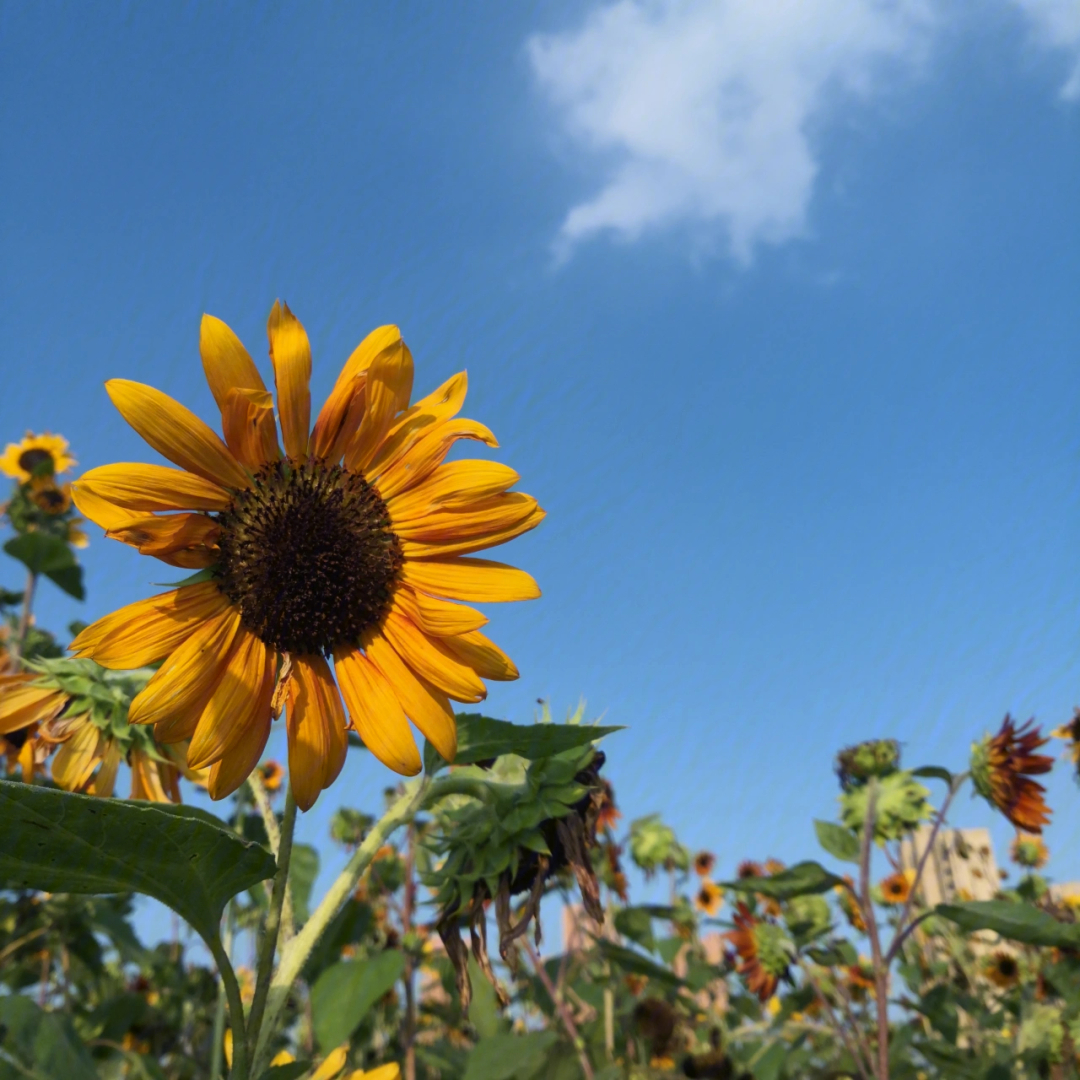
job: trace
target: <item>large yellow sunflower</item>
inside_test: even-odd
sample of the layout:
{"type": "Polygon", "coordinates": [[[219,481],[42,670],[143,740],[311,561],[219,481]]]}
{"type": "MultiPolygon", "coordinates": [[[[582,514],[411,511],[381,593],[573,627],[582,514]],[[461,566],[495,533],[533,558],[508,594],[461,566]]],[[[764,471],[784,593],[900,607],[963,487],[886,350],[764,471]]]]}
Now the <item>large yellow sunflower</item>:
{"type": "Polygon", "coordinates": [[[38,436],[29,431],[19,443],[9,443],[0,457],[0,471],[22,483],[28,483],[35,477],[52,476],[69,470],[77,463],[69,452],[69,443],[64,437],[46,432],[38,436]]]}
{"type": "Polygon", "coordinates": [[[540,591],[528,573],[471,555],[533,529],[545,515],[533,498],[509,489],[520,477],[507,466],[484,460],[444,461],[459,438],[499,445],[485,426],[457,417],[467,391],[464,371],[410,407],[414,363],[395,326],[380,327],[365,338],[346,362],[328,399],[310,428],[310,346],[305,330],[285,305],[275,303],[267,324],[284,453],[278,447],[273,402],[249,354],[228,325],[207,315],[202,320],[200,347],[206,377],[222,414],[224,442],[196,416],[163,393],[139,383],[114,379],[105,385],[120,413],[152,447],[181,467],[121,463],[92,469],[72,485],[79,511],[122,541],[175,566],[205,570],[206,579],[127,606],[83,630],[71,647],[109,668],[133,668],[164,659],[163,665],[131,705],[131,722],[153,723],[159,743],[191,740],[187,760],[192,769],[210,768],[208,790],[219,799],[233,792],[259,762],[274,717],[286,705],[290,776],[296,804],[306,810],[341,771],[349,723],[378,758],[400,774],[415,775],[422,767],[409,719],[448,761],[456,754],[456,727],[449,699],[476,703],[486,696],[485,679],[510,680],[519,674],[510,659],[479,631],[488,618],[457,601],[485,602],[535,599],[540,591]]]}

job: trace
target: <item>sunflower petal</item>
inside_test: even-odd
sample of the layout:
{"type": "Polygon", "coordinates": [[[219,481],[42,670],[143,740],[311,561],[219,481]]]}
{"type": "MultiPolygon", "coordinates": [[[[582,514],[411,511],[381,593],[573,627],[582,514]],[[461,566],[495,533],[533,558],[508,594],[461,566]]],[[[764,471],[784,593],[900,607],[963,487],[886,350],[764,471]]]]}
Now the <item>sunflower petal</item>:
{"type": "Polygon", "coordinates": [[[267,329],[275,377],[278,406],[285,452],[290,459],[301,461],[306,459],[311,409],[309,385],[312,365],[310,344],[305,330],[286,305],[276,301],[269,317],[267,329]]]}
{"type": "Polygon", "coordinates": [[[478,500],[469,506],[447,510],[435,507],[426,514],[401,521],[393,520],[394,533],[402,539],[432,542],[451,541],[498,532],[511,527],[534,514],[538,506],[536,499],[522,493],[510,492],[478,500]]]}
{"type": "Polygon", "coordinates": [[[97,467],[88,471],[72,484],[73,496],[78,506],[81,493],[86,492],[121,509],[136,511],[161,511],[184,510],[220,511],[228,508],[233,496],[222,487],[194,474],[164,466],[135,463],[122,463],[97,467]]]}
{"type": "Polygon", "coordinates": [[[456,720],[447,697],[416,674],[400,657],[388,640],[376,629],[363,635],[361,642],[368,659],[386,679],[405,712],[446,761],[452,763],[456,756],[457,746],[456,720]]]}
{"type": "Polygon", "coordinates": [[[83,516],[106,530],[121,528],[144,517],[145,513],[125,509],[100,496],[87,487],[82,487],[77,480],[71,487],[72,500],[83,516]]]}
{"type": "Polygon", "coordinates": [[[118,768],[123,758],[123,752],[120,743],[115,739],[107,739],[105,744],[101,765],[94,779],[92,791],[96,797],[108,798],[113,795],[118,768]]]}
{"type": "Polygon", "coordinates": [[[383,620],[382,633],[402,658],[417,674],[450,697],[463,702],[474,703],[484,700],[487,695],[485,686],[472,670],[459,662],[442,647],[439,639],[427,637],[395,604],[383,620]]]}
{"type": "Polygon", "coordinates": [[[477,526],[470,530],[461,528],[462,538],[441,540],[436,539],[420,541],[403,539],[401,543],[402,551],[406,559],[445,558],[454,555],[466,555],[503,544],[533,529],[545,519],[546,511],[534,505],[530,513],[513,524],[499,526],[494,523],[488,526],[477,526]]]}
{"type": "Polygon", "coordinates": [[[0,677],[0,736],[19,730],[39,721],[45,722],[54,718],[68,701],[68,695],[61,690],[40,684],[36,674],[21,673],[0,677]]]}
{"type": "Polygon", "coordinates": [[[104,667],[118,669],[132,669],[152,663],[169,654],[185,641],[198,624],[228,610],[230,602],[212,581],[180,588],[127,606],[104,617],[82,631],[69,646],[75,655],[92,659],[104,667]]]}
{"type": "Polygon", "coordinates": [[[414,623],[426,633],[439,637],[459,635],[481,628],[489,622],[486,616],[472,608],[437,598],[403,587],[396,592],[395,599],[414,623]]]}
{"type": "Polygon", "coordinates": [[[303,811],[310,809],[323,789],[338,776],[344,763],[347,748],[346,719],[338,690],[326,660],[320,655],[294,656],[288,697],[287,718],[290,782],[297,805],[303,811]]]}
{"type": "Polygon", "coordinates": [[[359,650],[343,648],[335,651],[335,670],[353,726],[368,749],[387,767],[402,775],[413,776],[421,771],[421,758],[403,708],[389,683],[378,669],[359,650]]]}
{"type": "Polygon", "coordinates": [[[388,500],[410,489],[426,478],[442,463],[453,444],[460,439],[470,439],[482,442],[493,449],[499,446],[494,436],[483,424],[467,419],[456,419],[431,427],[416,443],[381,470],[373,482],[383,498],[388,500]]]}
{"type": "Polygon", "coordinates": [[[271,714],[269,703],[273,690],[273,670],[268,667],[266,689],[266,708],[258,710],[239,740],[210,768],[207,780],[207,789],[212,799],[219,800],[233,793],[247,779],[257,766],[265,748],[271,729],[271,714]]]}
{"type": "Polygon", "coordinates": [[[277,432],[273,409],[273,400],[268,391],[235,387],[229,390],[221,407],[225,440],[236,459],[252,470],[257,470],[266,463],[278,460],[281,456],[277,441],[277,432]]]}
{"type": "Polygon", "coordinates": [[[226,323],[212,316],[204,314],[201,322],[199,347],[206,378],[217,405],[224,412],[225,404],[229,391],[235,388],[262,391],[266,388],[254,362],[238,337],[226,323]]]}
{"type": "Polygon", "coordinates": [[[86,717],[69,738],[61,744],[52,762],[51,770],[53,778],[57,785],[67,791],[78,791],[86,784],[102,756],[100,745],[101,734],[98,728],[86,717]]]}
{"type": "Polygon", "coordinates": [[[481,678],[497,681],[513,681],[519,677],[518,669],[506,654],[488,638],[478,631],[472,631],[464,634],[443,639],[441,644],[462,663],[473,669],[481,678]]]}
{"type": "Polygon", "coordinates": [[[170,767],[153,759],[146,753],[136,749],[131,753],[131,784],[130,799],[162,803],[171,801],[164,788],[162,771],[170,767]]]}
{"type": "Polygon", "coordinates": [[[134,546],[143,554],[157,557],[173,565],[189,568],[204,568],[213,565],[219,558],[217,544],[220,528],[217,522],[203,514],[183,513],[165,516],[143,515],[120,527],[106,530],[106,536],[134,546]]]}
{"type": "Polygon", "coordinates": [[[441,465],[432,472],[430,476],[403,494],[387,499],[388,510],[395,524],[424,517],[433,509],[459,509],[506,492],[521,477],[515,470],[498,462],[479,460],[462,460],[441,465]]]}
{"type": "Polygon", "coordinates": [[[112,379],[105,383],[109,396],[124,418],[151,447],[185,470],[224,487],[239,490],[250,486],[249,478],[221,439],[196,415],[164,393],[150,386],[124,379],[112,379]]]}
{"type": "Polygon", "coordinates": [[[161,667],[131,702],[128,719],[130,723],[164,725],[156,730],[157,740],[170,743],[191,737],[208,700],[214,691],[224,671],[234,638],[240,625],[240,613],[231,607],[221,614],[206,620],[193,631],[181,645],[170,654],[161,667]]]}
{"type": "Polygon", "coordinates": [[[270,700],[273,690],[273,652],[257,637],[241,627],[234,640],[230,655],[220,679],[199,719],[188,750],[187,764],[190,768],[198,770],[216,762],[242,739],[248,729],[263,714],[270,715],[270,700]],[[269,678],[270,690],[265,689],[269,678]]]}
{"type": "Polygon", "coordinates": [[[484,559],[470,558],[445,559],[406,559],[401,570],[401,580],[417,590],[448,599],[476,602],[504,602],[534,599],[542,595],[535,581],[527,572],[502,563],[484,559]]]}
{"type": "Polygon", "coordinates": [[[355,436],[350,441],[345,452],[345,466],[355,472],[362,472],[376,453],[398,412],[407,407],[413,383],[413,363],[411,354],[403,342],[399,341],[376,356],[368,370],[365,387],[366,409],[355,436]]]}

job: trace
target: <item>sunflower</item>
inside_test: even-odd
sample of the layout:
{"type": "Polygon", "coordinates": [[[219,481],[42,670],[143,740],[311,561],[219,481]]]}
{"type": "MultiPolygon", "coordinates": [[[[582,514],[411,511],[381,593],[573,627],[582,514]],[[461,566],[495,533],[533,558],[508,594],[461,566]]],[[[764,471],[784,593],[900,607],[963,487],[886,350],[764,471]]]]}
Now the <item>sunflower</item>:
{"type": "Polygon", "coordinates": [[[760,877],[765,876],[764,870],[760,864],[752,860],[745,860],[738,865],[737,872],[737,876],[740,880],[748,878],[760,877]]]}
{"type": "Polygon", "coordinates": [[[849,875],[844,875],[845,885],[838,885],[834,887],[840,908],[851,926],[859,932],[865,932],[867,928],[861,909],[853,891],[853,881],[849,875]]]}
{"type": "Polygon", "coordinates": [[[695,897],[694,903],[696,908],[711,917],[715,917],[719,910],[724,896],[724,890],[713,882],[704,878],[695,897]]]}
{"type": "Polygon", "coordinates": [[[876,982],[872,964],[868,958],[860,956],[858,962],[846,968],[846,985],[853,1000],[860,1001],[865,1000],[867,994],[876,995],[876,982]]]}
{"type": "Polygon", "coordinates": [[[0,471],[23,484],[30,482],[35,478],[50,477],[67,471],[75,465],[77,461],[69,454],[69,442],[61,436],[46,432],[39,436],[29,431],[20,443],[9,443],[0,457],[0,471]]]}
{"type": "Polygon", "coordinates": [[[1045,787],[1029,777],[1049,772],[1053,764],[1053,757],[1034,752],[1049,741],[1031,721],[1018,728],[1007,714],[1000,730],[994,737],[988,734],[981,742],[973,744],[971,760],[972,779],[976,789],[985,799],[1002,812],[1013,825],[1030,833],[1041,834],[1042,826],[1049,823],[1050,812],[1043,799],[1045,787]]]}
{"type": "Polygon", "coordinates": [[[779,980],[788,970],[793,948],[782,928],[774,923],[757,918],[744,903],[739,902],[734,916],[735,928],[724,935],[732,944],[738,953],[737,970],[744,980],[749,991],[757,996],[764,1003],[775,993],[779,980]]]}
{"type": "Polygon", "coordinates": [[[1004,950],[998,950],[984,959],[983,970],[987,978],[1001,989],[1008,989],[1014,986],[1019,982],[1020,972],[1019,964],[1015,955],[1004,950]]]}
{"type": "Polygon", "coordinates": [[[888,905],[901,905],[907,903],[911,894],[911,890],[915,876],[915,871],[909,869],[892,874],[880,882],[879,889],[881,896],[881,902],[888,905]]]}
{"type": "Polygon", "coordinates": [[[714,855],[710,852],[706,851],[701,851],[694,857],[693,864],[694,871],[702,878],[707,878],[715,865],[716,860],[714,855]]]}
{"type": "Polygon", "coordinates": [[[201,571],[198,580],[117,611],[84,630],[71,645],[74,652],[111,668],[133,668],[163,659],[163,665],[131,706],[131,722],[155,725],[159,743],[190,739],[187,761],[192,769],[210,768],[208,791],[217,800],[235,791],[259,761],[274,717],[287,705],[290,783],[298,806],[308,809],[344,766],[347,721],[382,762],[399,774],[414,775],[422,769],[410,719],[448,762],[456,755],[456,727],[450,699],[473,703],[487,696],[483,679],[511,680],[519,674],[510,659],[479,631],[487,617],[453,601],[505,601],[535,598],[540,592],[528,573],[471,555],[535,528],[545,515],[532,497],[509,491],[519,475],[506,466],[482,460],[443,462],[459,438],[498,445],[485,426],[456,417],[467,391],[464,372],[410,407],[414,363],[395,326],[376,329],[352,352],[309,432],[311,352],[306,331],[288,308],[276,302],[267,323],[284,454],[279,450],[272,399],[247,351],[225,323],[205,315],[199,344],[206,376],[222,414],[224,442],[196,416],[161,392],[127,380],[111,380],[106,389],[123,416],[148,443],[181,468],[121,463],[91,470],[72,485],[79,511],[117,538],[171,564],[201,571]]]}
{"type": "Polygon", "coordinates": [[[70,484],[57,485],[52,476],[32,477],[29,486],[29,498],[39,509],[52,516],[60,515],[68,510],[71,504],[70,484]]]}
{"type": "Polygon", "coordinates": [[[1069,722],[1056,728],[1052,733],[1053,737],[1065,740],[1068,744],[1065,754],[1072,762],[1079,778],[1080,776],[1080,708],[1074,708],[1074,715],[1069,722]]]}
{"type": "Polygon", "coordinates": [[[281,789],[284,778],[284,770],[280,763],[274,760],[267,760],[260,765],[258,770],[260,777],[267,792],[274,793],[281,789]]]}
{"type": "Polygon", "coordinates": [[[1040,836],[1034,835],[1027,835],[1019,831],[1011,844],[1010,857],[1017,865],[1032,869],[1040,869],[1047,864],[1049,856],[1048,848],[1040,836]]]}

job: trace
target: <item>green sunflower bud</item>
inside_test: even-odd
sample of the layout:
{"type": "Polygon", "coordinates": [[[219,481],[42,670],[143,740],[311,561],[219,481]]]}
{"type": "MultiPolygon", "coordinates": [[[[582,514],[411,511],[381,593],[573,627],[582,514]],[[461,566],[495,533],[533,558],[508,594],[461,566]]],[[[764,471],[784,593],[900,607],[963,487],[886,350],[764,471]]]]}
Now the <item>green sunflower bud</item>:
{"type": "Polygon", "coordinates": [[[972,743],[970,762],[970,768],[973,784],[977,792],[994,806],[992,786],[990,781],[989,754],[991,739],[991,735],[986,735],[981,741],[972,743]]]}
{"type": "Polygon", "coordinates": [[[794,898],[785,905],[784,920],[790,931],[801,938],[813,938],[827,932],[831,925],[831,912],[828,902],[821,895],[809,895],[794,898]]]}
{"type": "MultiPolygon", "coordinates": [[[[876,791],[874,838],[880,843],[897,839],[914,831],[920,823],[928,819],[933,811],[927,799],[929,791],[908,772],[895,772],[875,781],[874,787],[876,791]]],[[[869,783],[846,792],[840,796],[841,815],[844,826],[860,832],[866,819],[869,783]]]]}
{"type": "Polygon", "coordinates": [[[773,923],[758,921],[753,924],[752,933],[758,962],[765,972],[774,977],[779,977],[787,970],[795,954],[795,945],[782,927],[773,923]]]}
{"type": "Polygon", "coordinates": [[[837,755],[836,770],[842,787],[846,792],[864,784],[872,777],[884,777],[893,773],[899,768],[900,758],[899,743],[892,738],[866,741],[843,750],[837,755]]]}

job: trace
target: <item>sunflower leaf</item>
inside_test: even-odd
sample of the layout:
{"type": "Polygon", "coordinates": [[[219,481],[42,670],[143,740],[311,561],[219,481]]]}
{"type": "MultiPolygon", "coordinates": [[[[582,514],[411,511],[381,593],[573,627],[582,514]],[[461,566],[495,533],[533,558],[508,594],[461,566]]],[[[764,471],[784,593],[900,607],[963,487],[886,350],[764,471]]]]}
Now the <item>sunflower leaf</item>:
{"type": "Polygon", "coordinates": [[[325,1053],[348,1040],[370,1009],[396,982],[404,970],[404,954],[397,950],[386,950],[362,961],[341,961],[326,969],[318,978],[311,990],[311,1004],[314,1020],[314,1033],[319,1046],[325,1053]]]}
{"type": "MultiPolygon", "coordinates": [[[[557,755],[586,745],[623,728],[619,726],[597,726],[570,724],[543,724],[519,725],[474,714],[458,713],[457,717],[458,749],[454,764],[461,765],[490,761],[503,755],[514,754],[532,761],[552,758],[557,755]]],[[[447,764],[429,742],[425,742],[424,753],[425,770],[430,776],[447,764]]]]}
{"type": "Polygon", "coordinates": [[[838,885],[844,885],[843,879],[827,871],[818,862],[804,861],[768,877],[748,877],[721,883],[722,887],[736,891],[756,893],[779,900],[787,900],[799,896],[824,893],[838,885]]]}
{"type": "Polygon", "coordinates": [[[634,950],[616,944],[601,938],[596,941],[606,959],[627,972],[641,975],[672,986],[682,986],[682,980],[671,971],[634,950]]]}
{"type": "Polygon", "coordinates": [[[77,563],[69,545],[59,537],[35,531],[22,534],[11,539],[4,546],[5,552],[21,562],[34,573],[46,576],[65,592],[80,601],[86,597],[82,581],[82,569],[77,563]]]}
{"type": "Polygon", "coordinates": [[[207,942],[215,939],[225,903],[237,893],[275,875],[276,862],[264,847],[242,840],[219,819],[195,807],[129,802],[79,795],[16,782],[0,781],[0,819],[3,823],[4,841],[0,851],[0,888],[98,894],[137,892],[154,897],[181,915],[207,942]]]}
{"type": "Polygon", "coordinates": [[[939,779],[951,788],[953,781],[953,776],[951,772],[943,767],[930,765],[922,767],[912,770],[912,775],[919,778],[939,779]]]}
{"type": "Polygon", "coordinates": [[[1005,900],[991,900],[941,904],[935,908],[935,913],[955,923],[966,931],[988,930],[1008,939],[1034,945],[1064,948],[1080,948],[1080,926],[1059,922],[1048,913],[1029,904],[1005,900]]]}
{"type": "MultiPolygon", "coordinates": [[[[76,1034],[67,1017],[61,1012],[46,1012],[24,995],[13,993],[0,998],[0,1047],[17,1065],[19,1073],[1,1074],[34,1077],[64,1077],[70,1080],[96,1080],[98,1074],[91,1056],[76,1034]]],[[[5,1063],[0,1056],[0,1068],[5,1063]]]]}
{"type": "Polygon", "coordinates": [[[859,838],[850,830],[838,824],[815,819],[814,824],[819,843],[824,850],[839,860],[858,864],[860,858],[860,845],[859,838]]]}

